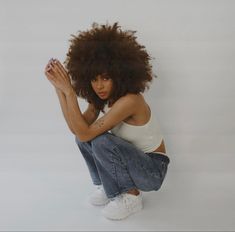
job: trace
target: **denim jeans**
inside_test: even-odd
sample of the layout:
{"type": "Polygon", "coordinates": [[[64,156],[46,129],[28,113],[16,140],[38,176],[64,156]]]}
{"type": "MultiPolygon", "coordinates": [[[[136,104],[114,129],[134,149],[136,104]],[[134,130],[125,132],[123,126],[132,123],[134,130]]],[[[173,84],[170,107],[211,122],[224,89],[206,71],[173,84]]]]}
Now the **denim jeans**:
{"type": "Polygon", "coordinates": [[[145,153],[129,142],[109,132],[106,132],[87,142],[81,142],[75,135],[75,140],[86,162],[92,181],[94,185],[103,185],[104,190],[108,198],[112,198],[131,189],[136,188],[142,191],[157,191],[161,186],[166,175],[168,166],[170,161],[168,157],[164,155],[155,153],[145,153]]]}

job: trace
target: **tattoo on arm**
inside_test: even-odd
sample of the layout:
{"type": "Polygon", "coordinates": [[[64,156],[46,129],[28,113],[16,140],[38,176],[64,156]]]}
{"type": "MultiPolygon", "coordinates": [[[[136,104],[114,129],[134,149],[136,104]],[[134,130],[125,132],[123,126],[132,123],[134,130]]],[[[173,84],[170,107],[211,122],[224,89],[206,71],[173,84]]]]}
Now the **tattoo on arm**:
{"type": "Polygon", "coordinates": [[[93,124],[96,126],[100,128],[104,125],[104,119],[99,119],[93,124]]]}

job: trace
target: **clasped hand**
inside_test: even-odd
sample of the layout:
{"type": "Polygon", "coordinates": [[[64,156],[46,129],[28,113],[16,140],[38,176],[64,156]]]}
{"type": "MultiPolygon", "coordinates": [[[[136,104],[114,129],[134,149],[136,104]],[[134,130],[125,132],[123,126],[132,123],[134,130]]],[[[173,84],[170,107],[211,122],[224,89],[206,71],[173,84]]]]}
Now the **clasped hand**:
{"type": "Polygon", "coordinates": [[[56,59],[50,59],[46,67],[44,72],[47,77],[47,78],[55,88],[60,90],[65,94],[69,94],[73,89],[71,83],[70,78],[67,72],[60,62],[56,59]]]}

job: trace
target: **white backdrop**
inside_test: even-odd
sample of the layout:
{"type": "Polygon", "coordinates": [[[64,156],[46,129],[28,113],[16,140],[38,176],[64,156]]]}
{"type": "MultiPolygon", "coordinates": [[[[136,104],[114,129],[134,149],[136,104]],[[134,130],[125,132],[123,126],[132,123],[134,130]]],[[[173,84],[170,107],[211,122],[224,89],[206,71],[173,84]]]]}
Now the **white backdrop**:
{"type": "MultiPolygon", "coordinates": [[[[120,230],[235,230],[235,189],[234,184],[235,145],[235,110],[234,106],[235,90],[234,70],[235,58],[235,1],[223,0],[106,0],[33,1],[0,0],[0,158],[0,230],[90,230],[116,230],[116,222],[110,222],[102,219],[99,209],[94,209],[84,203],[84,198],[92,189],[87,169],[75,143],[74,138],[65,123],[55,91],[44,75],[44,68],[49,59],[53,57],[63,61],[69,45],[70,35],[91,28],[92,22],[113,24],[117,20],[124,30],[136,30],[137,41],[144,45],[151,56],[155,58],[152,62],[154,72],[158,77],[144,95],[159,119],[165,139],[168,154],[171,160],[165,184],[158,193],[146,193],[145,211],[118,223],[120,230]]],[[[86,108],[86,103],[79,99],[82,111],[86,108]]]]}

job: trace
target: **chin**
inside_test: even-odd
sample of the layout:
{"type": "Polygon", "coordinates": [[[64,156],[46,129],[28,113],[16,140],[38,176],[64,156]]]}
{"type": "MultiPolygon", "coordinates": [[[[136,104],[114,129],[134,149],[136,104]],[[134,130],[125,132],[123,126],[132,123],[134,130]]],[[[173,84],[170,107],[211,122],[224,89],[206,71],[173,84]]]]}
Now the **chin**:
{"type": "Polygon", "coordinates": [[[99,96],[100,99],[107,100],[109,98],[107,96],[101,97],[103,96],[99,96]]]}

